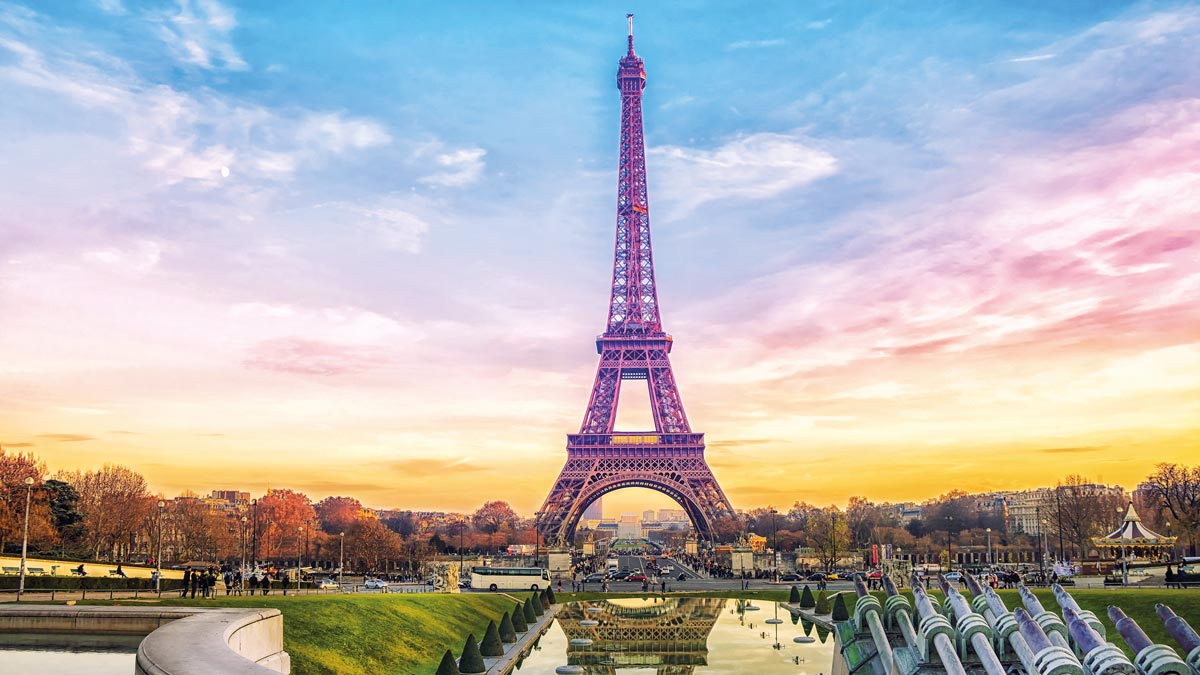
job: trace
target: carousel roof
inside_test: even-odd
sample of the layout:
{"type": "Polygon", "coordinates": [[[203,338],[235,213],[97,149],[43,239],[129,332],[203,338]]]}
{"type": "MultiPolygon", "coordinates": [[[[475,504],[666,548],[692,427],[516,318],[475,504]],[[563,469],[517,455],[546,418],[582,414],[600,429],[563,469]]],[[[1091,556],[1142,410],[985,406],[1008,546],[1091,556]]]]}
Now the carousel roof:
{"type": "Polygon", "coordinates": [[[1093,539],[1094,543],[1098,545],[1110,544],[1118,545],[1122,543],[1153,544],[1169,544],[1174,542],[1177,537],[1165,537],[1147,528],[1141,521],[1131,502],[1120,527],[1104,537],[1093,539]]]}

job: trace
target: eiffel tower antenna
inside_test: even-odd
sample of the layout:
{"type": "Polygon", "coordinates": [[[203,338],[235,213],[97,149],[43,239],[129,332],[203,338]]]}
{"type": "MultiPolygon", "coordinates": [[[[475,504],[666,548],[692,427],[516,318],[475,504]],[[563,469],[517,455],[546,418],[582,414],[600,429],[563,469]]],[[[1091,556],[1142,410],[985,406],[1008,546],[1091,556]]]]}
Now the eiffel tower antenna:
{"type": "Polygon", "coordinates": [[[549,540],[571,541],[584,509],[605,493],[629,487],[644,487],[662,492],[683,506],[699,536],[711,539],[714,520],[734,514],[731,506],[705,461],[703,433],[692,433],[668,358],[674,339],[662,329],[652,255],[642,115],[642,92],[647,82],[643,62],[633,50],[633,14],[629,14],[628,52],[619,62],[617,84],[622,100],[618,169],[617,210],[613,273],[606,330],[595,341],[600,360],[589,402],[578,434],[568,435],[567,461],[542,508],[539,526],[549,540]],[[613,432],[621,386],[624,381],[644,382],[649,391],[655,430],[642,432],[613,432]]]}

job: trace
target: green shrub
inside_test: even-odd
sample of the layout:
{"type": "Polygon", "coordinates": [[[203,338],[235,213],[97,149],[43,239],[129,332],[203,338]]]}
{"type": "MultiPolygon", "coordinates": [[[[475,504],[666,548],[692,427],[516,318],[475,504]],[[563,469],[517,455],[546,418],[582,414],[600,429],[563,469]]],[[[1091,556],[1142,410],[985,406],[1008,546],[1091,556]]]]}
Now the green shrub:
{"type": "Polygon", "coordinates": [[[494,620],[490,620],[483,639],[480,645],[480,651],[483,656],[492,657],[503,656],[504,650],[498,628],[494,620]]]}
{"type": "Polygon", "coordinates": [[[547,587],[546,591],[546,595],[550,605],[553,605],[557,603],[557,601],[552,588],[547,587]]]}
{"type": "Polygon", "coordinates": [[[825,643],[830,633],[827,629],[820,625],[817,625],[816,628],[817,636],[821,644],[825,643]]]}
{"type": "Polygon", "coordinates": [[[485,673],[486,669],[481,652],[472,633],[468,635],[463,651],[458,664],[459,671],[464,674],[485,673]]]}
{"type": "Polygon", "coordinates": [[[814,624],[806,619],[802,619],[801,622],[804,632],[805,636],[811,636],[812,631],[814,624]]]}
{"type": "Polygon", "coordinates": [[[540,606],[544,610],[548,610],[552,603],[550,602],[548,594],[549,590],[548,589],[541,592],[538,597],[540,606]]]}
{"type": "Polygon", "coordinates": [[[534,610],[532,602],[527,598],[524,603],[522,609],[524,618],[527,624],[533,625],[532,624],[536,623],[537,615],[534,610]]]}
{"type": "Polygon", "coordinates": [[[832,619],[835,621],[847,621],[850,617],[844,598],[844,594],[840,593],[835,596],[832,612],[832,619]]]}
{"type": "Polygon", "coordinates": [[[529,600],[531,609],[535,618],[544,615],[544,610],[542,605],[540,596],[536,593],[534,593],[529,600]]]}
{"type": "Polygon", "coordinates": [[[805,584],[799,603],[801,608],[811,609],[815,607],[816,602],[809,586],[805,584]]]}
{"type": "Polygon", "coordinates": [[[517,638],[514,624],[510,613],[506,612],[503,616],[499,628],[499,634],[503,643],[515,643],[517,638]]]}
{"type": "Polygon", "coordinates": [[[435,675],[462,675],[451,652],[448,648],[444,653],[435,675]]]}
{"type": "Polygon", "coordinates": [[[800,593],[797,587],[794,584],[790,589],[788,602],[792,604],[799,603],[801,598],[800,593]]]}
{"type": "Polygon", "coordinates": [[[522,603],[517,602],[511,616],[512,624],[516,632],[526,632],[529,627],[525,617],[524,608],[522,603]]]}
{"type": "MultiPolygon", "coordinates": [[[[88,590],[153,591],[154,585],[150,578],[128,578],[101,576],[90,572],[88,577],[36,575],[27,572],[24,588],[35,590],[88,590]]],[[[19,575],[0,575],[0,590],[16,590],[19,584],[19,575]]],[[[182,579],[161,579],[160,588],[164,593],[171,590],[178,592],[182,585],[182,579]]],[[[48,565],[33,565],[48,570],[48,565]]]]}
{"type": "Polygon", "coordinates": [[[824,591],[819,591],[815,606],[814,612],[819,615],[830,614],[832,610],[830,602],[824,591]]]}

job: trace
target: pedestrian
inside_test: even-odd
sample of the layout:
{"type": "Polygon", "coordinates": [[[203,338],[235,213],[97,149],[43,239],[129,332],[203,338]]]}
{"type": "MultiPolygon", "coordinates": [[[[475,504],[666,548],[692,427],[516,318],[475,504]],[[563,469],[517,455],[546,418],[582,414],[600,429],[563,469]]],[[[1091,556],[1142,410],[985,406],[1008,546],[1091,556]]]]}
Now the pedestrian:
{"type": "Polygon", "coordinates": [[[281,583],[283,591],[283,595],[287,596],[288,593],[290,580],[289,579],[289,575],[285,572],[282,579],[281,583]]]}
{"type": "Polygon", "coordinates": [[[254,596],[257,589],[259,585],[259,578],[257,573],[253,573],[249,579],[250,593],[251,596],[254,596]]]}
{"type": "Polygon", "coordinates": [[[609,591],[609,586],[608,582],[604,582],[602,586],[602,592],[604,593],[608,593],[609,591]]]}
{"type": "Polygon", "coordinates": [[[269,595],[271,583],[269,575],[264,574],[262,578],[260,583],[261,587],[261,594],[264,596],[269,595]]]}
{"type": "Polygon", "coordinates": [[[661,582],[661,593],[664,594],[667,592],[667,583],[665,579],[665,577],[661,582]]]}
{"type": "Polygon", "coordinates": [[[560,577],[557,581],[557,590],[560,594],[563,591],[562,580],[560,577]]]}
{"type": "Polygon", "coordinates": [[[190,598],[194,599],[197,590],[200,584],[200,578],[201,576],[199,572],[193,572],[191,577],[190,584],[190,598]]]}
{"type": "Polygon", "coordinates": [[[183,579],[182,588],[180,595],[181,598],[187,595],[192,576],[192,570],[188,568],[185,572],[183,579]]]}

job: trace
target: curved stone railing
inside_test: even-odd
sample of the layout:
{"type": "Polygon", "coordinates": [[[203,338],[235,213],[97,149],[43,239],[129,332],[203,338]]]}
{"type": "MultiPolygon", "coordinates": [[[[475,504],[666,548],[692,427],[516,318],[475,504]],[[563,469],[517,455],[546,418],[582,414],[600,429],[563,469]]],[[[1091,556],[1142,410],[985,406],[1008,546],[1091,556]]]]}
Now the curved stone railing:
{"type": "Polygon", "coordinates": [[[180,607],[162,608],[136,607],[0,605],[0,631],[10,637],[22,634],[77,634],[146,635],[137,650],[135,674],[140,675],[264,675],[290,672],[290,657],[283,649],[283,617],[276,609],[215,609],[180,607]]]}
{"type": "Polygon", "coordinates": [[[280,612],[274,609],[257,610],[224,610],[204,611],[171,623],[151,633],[142,641],[137,653],[136,675],[260,675],[290,672],[290,657],[283,649],[283,621],[280,612]]]}

